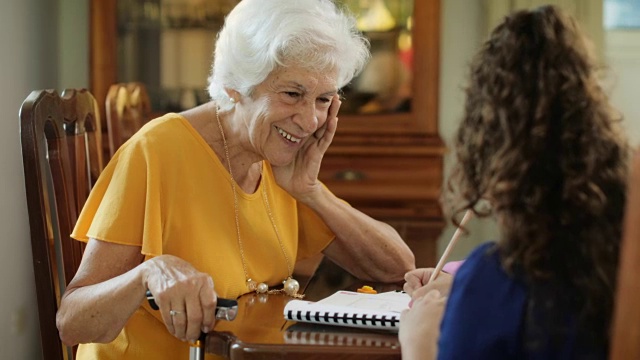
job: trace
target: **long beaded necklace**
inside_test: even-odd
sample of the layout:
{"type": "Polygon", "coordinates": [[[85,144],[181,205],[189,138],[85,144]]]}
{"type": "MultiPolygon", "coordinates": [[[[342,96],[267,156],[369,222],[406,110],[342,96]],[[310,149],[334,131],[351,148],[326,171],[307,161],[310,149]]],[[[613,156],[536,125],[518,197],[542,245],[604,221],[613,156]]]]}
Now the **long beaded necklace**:
{"type": "Polygon", "coordinates": [[[286,262],[288,273],[288,277],[283,282],[283,288],[270,290],[267,284],[263,282],[259,283],[249,277],[241,239],[239,221],[239,213],[238,200],[236,190],[236,182],[231,169],[231,165],[227,142],[219,117],[219,108],[216,106],[216,118],[218,127],[222,137],[226,160],[231,178],[231,183],[234,200],[235,223],[236,227],[237,238],[242,264],[247,286],[250,292],[254,291],[260,294],[275,294],[283,292],[292,297],[301,299],[305,295],[297,293],[300,287],[298,281],[292,278],[292,266],[281,239],[274,219],[268,199],[266,188],[266,181],[264,180],[262,166],[260,172],[263,183],[262,190],[262,196],[271,223],[275,232],[277,239],[286,262]]]}

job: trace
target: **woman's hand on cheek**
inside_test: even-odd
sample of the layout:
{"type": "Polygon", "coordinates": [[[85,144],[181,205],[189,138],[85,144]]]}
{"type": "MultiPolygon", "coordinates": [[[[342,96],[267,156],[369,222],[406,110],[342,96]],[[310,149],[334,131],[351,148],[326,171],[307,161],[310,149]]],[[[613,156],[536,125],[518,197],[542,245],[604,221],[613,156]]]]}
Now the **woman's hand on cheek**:
{"type": "Polygon", "coordinates": [[[329,108],[327,118],[323,125],[319,128],[310,136],[305,139],[305,142],[298,152],[294,160],[289,165],[280,167],[273,167],[274,175],[278,184],[295,198],[303,202],[308,198],[312,197],[314,193],[320,189],[320,184],[318,180],[318,176],[323,156],[331,143],[336,132],[338,120],[337,115],[341,102],[337,93],[333,98],[329,108]]]}
{"type": "Polygon", "coordinates": [[[313,135],[312,138],[316,140],[315,142],[310,140],[307,146],[316,146],[321,153],[324,154],[333,140],[337,127],[338,117],[337,117],[341,103],[340,97],[336,93],[333,97],[327,113],[326,121],[316,131],[313,135]]]}

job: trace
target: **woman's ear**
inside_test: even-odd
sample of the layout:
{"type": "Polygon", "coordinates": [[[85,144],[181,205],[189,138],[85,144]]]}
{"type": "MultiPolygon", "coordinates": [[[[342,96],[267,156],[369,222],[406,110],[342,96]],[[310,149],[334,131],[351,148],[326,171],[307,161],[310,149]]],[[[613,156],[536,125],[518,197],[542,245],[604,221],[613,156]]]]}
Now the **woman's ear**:
{"type": "Polygon", "coordinates": [[[240,100],[240,94],[238,91],[231,89],[225,88],[225,91],[229,97],[229,101],[235,104],[236,103],[240,100]]]}

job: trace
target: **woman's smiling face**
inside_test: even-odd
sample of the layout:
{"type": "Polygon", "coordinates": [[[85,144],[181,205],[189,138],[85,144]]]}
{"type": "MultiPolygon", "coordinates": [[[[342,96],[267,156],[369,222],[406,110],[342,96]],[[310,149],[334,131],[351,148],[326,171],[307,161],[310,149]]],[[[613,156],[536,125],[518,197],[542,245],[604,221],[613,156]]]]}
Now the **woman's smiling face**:
{"type": "Polygon", "coordinates": [[[251,96],[243,98],[241,105],[242,118],[247,129],[249,139],[255,151],[260,154],[272,164],[278,166],[289,164],[295,157],[298,151],[307,140],[326,122],[330,105],[338,91],[336,77],[336,72],[317,72],[308,70],[298,66],[289,66],[276,69],[260,84],[255,88],[251,96]]]}

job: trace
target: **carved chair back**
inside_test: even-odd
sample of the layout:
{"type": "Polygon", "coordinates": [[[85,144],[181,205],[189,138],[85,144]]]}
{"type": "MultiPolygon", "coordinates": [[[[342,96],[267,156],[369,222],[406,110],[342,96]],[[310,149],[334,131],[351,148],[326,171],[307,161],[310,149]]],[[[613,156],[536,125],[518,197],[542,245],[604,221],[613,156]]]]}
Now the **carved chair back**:
{"type": "Polygon", "coordinates": [[[100,121],[95,100],[89,92],[84,90],[65,90],[61,96],[54,90],[34,90],[24,101],[20,110],[20,131],[31,242],[42,347],[44,359],[73,359],[75,350],[63,345],[58,334],[55,319],[61,296],[78,269],[84,248],[83,244],[70,238],[70,234],[77,219],[78,214],[103,167],[100,136],[100,121]]]}

